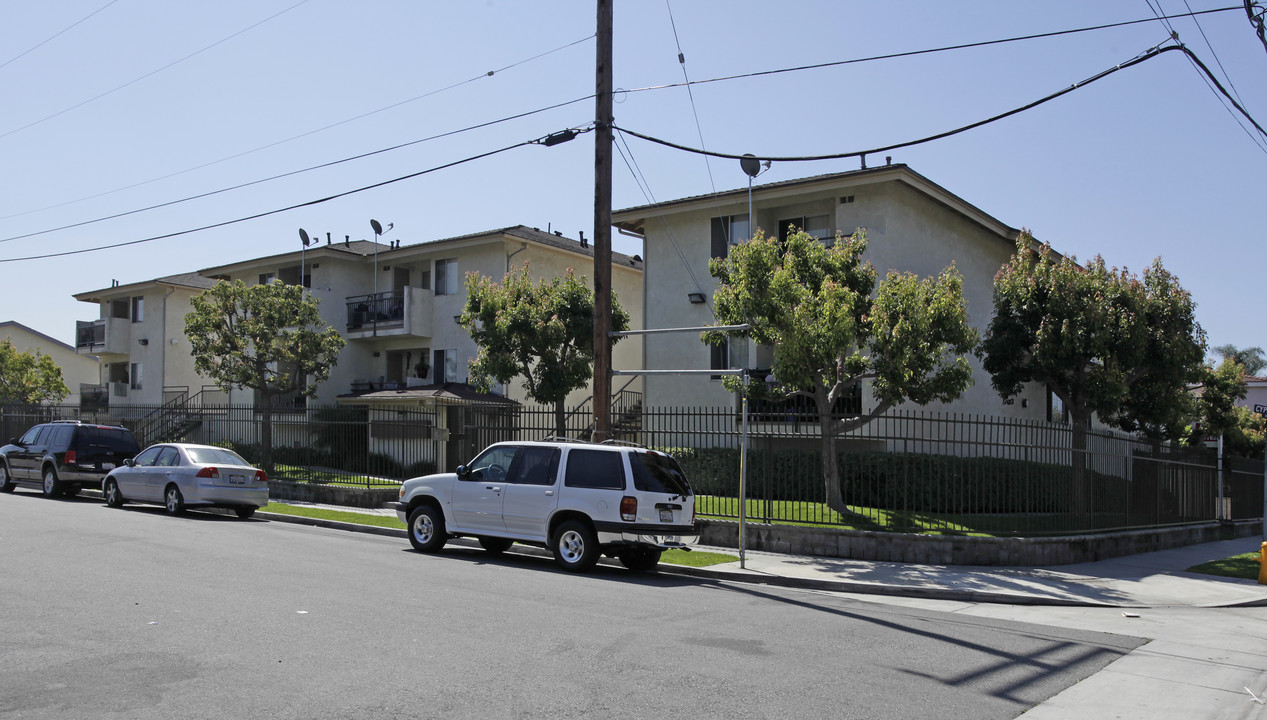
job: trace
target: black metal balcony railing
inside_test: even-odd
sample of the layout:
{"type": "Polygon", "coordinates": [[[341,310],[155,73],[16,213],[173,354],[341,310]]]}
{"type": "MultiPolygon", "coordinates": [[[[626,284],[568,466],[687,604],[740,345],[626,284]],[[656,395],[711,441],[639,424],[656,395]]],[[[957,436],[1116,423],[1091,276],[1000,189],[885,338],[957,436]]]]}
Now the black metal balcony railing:
{"type": "Polygon", "coordinates": [[[405,294],[403,290],[398,290],[379,293],[348,297],[346,301],[347,311],[347,327],[349,331],[372,329],[382,327],[398,327],[404,323],[404,312],[405,294]]]}
{"type": "Polygon", "coordinates": [[[76,348],[90,350],[104,346],[106,329],[104,321],[76,321],[76,348]]]}

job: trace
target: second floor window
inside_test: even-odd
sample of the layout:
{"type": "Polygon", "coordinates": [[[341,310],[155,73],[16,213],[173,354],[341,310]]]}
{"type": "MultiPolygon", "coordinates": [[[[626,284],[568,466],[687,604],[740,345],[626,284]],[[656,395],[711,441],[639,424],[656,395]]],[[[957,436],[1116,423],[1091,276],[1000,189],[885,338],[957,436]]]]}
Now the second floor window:
{"type": "Polygon", "coordinates": [[[143,321],[143,310],[144,300],[143,296],[135,296],[131,298],[131,319],[133,323],[139,323],[143,321]]]}
{"type": "Polygon", "coordinates": [[[723,258],[728,256],[729,246],[748,240],[751,236],[749,218],[746,214],[712,218],[711,241],[711,258],[723,258]]]}
{"type": "Polygon", "coordinates": [[[455,295],[459,293],[459,275],[457,259],[445,259],[435,261],[435,295],[455,295]]]}

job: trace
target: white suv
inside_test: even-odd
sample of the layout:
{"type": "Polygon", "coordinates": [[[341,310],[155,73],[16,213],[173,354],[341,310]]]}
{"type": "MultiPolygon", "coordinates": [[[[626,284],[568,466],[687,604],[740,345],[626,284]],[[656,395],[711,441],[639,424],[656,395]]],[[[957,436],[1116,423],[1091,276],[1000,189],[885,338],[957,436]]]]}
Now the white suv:
{"type": "Polygon", "coordinates": [[[411,545],[420,552],[437,552],[451,536],[472,536],[489,552],[504,552],[514,542],[549,547],[560,565],[570,571],[583,571],[595,565],[601,553],[616,557],[632,571],[653,570],[665,548],[685,548],[699,540],[694,520],[694,495],[677,462],[667,454],[628,444],[595,444],[578,441],[494,443],[456,472],[409,479],[401,487],[397,516],[407,524],[411,545]]]}

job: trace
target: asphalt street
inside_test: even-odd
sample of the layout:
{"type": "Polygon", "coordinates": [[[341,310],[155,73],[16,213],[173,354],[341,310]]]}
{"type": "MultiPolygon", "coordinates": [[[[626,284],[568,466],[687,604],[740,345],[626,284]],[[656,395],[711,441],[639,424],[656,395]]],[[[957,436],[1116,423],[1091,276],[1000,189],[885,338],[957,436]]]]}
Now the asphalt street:
{"type": "Polygon", "coordinates": [[[0,713],[5,718],[641,718],[1012,718],[1098,672],[1145,642],[1126,634],[971,615],[829,594],[693,578],[636,575],[603,566],[591,575],[569,575],[541,557],[494,557],[480,550],[452,547],[437,555],[418,555],[401,539],[203,513],[169,518],[158,508],[109,509],[94,500],[50,500],[23,491],[0,496],[0,713]]]}

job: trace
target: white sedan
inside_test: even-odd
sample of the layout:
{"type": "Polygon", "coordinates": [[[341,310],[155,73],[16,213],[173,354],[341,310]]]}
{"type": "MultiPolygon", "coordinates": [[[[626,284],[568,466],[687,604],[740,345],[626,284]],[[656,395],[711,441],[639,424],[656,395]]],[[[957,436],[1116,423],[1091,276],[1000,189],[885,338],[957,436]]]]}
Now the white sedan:
{"type": "Polygon", "coordinates": [[[267,475],[230,450],[220,447],[180,443],[152,445],[110,472],[102,483],[102,490],[109,507],[120,507],[126,502],[162,504],[170,514],[180,514],[188,507],[224,507],[233,509],[240,518],[249,518],[258,508],[268,504],[267,475]]]}

